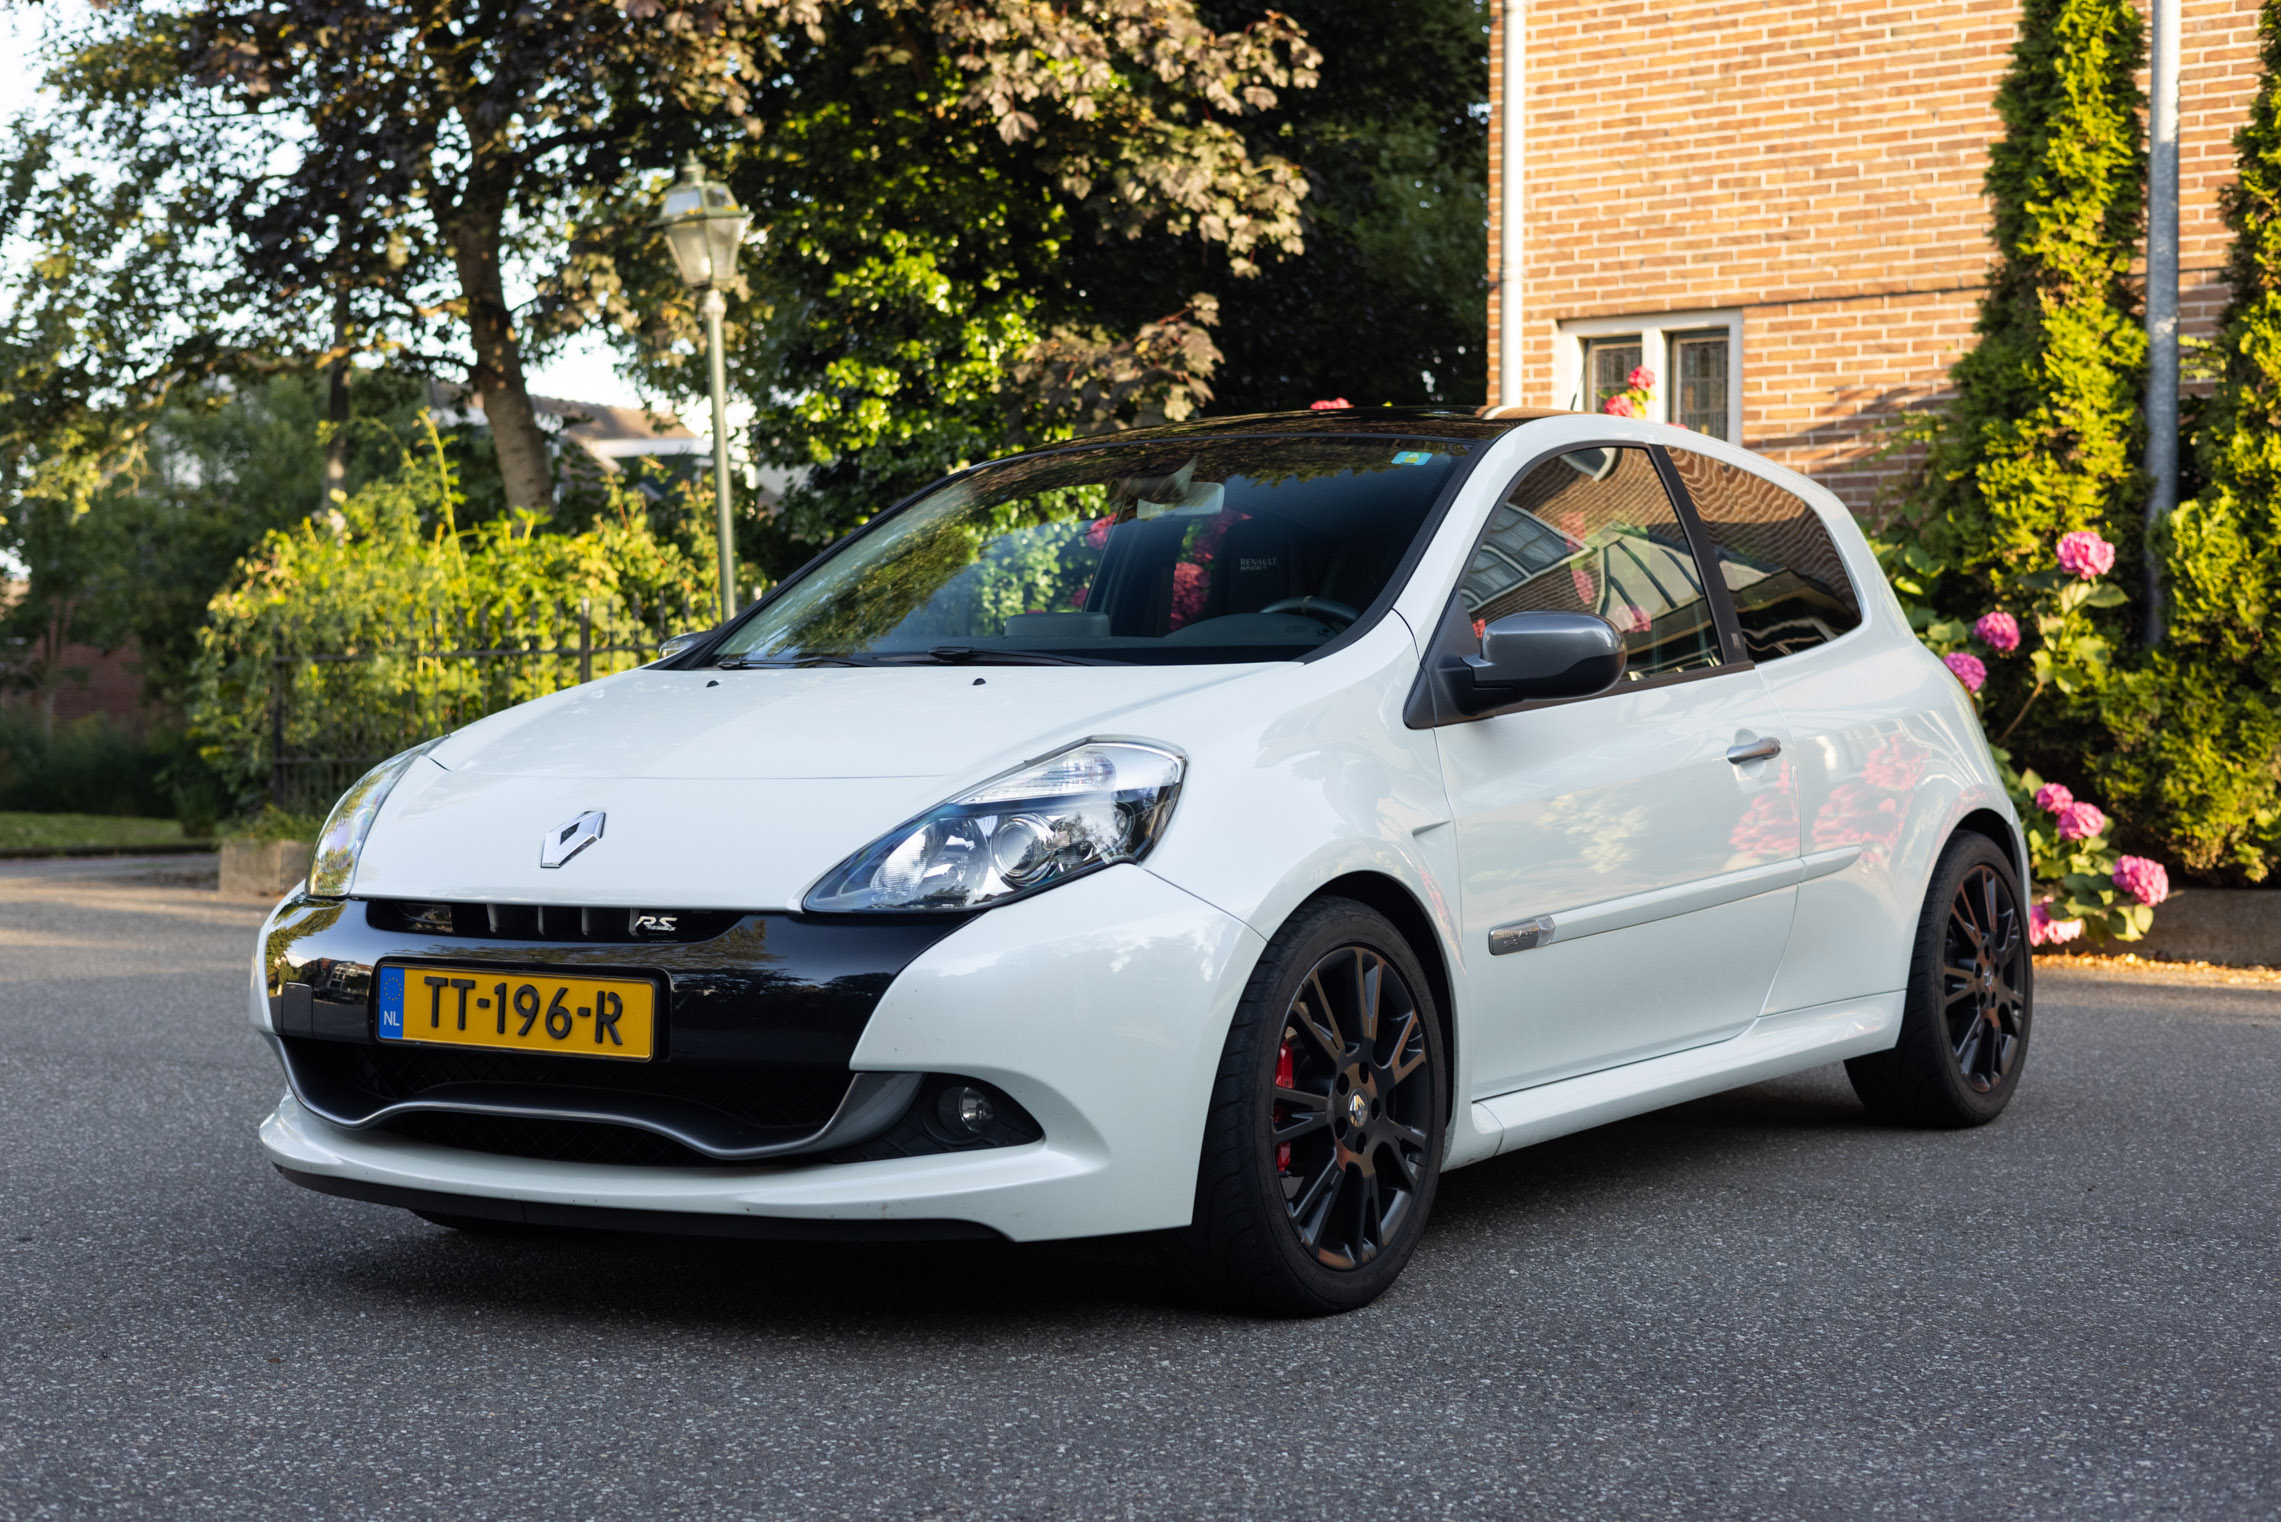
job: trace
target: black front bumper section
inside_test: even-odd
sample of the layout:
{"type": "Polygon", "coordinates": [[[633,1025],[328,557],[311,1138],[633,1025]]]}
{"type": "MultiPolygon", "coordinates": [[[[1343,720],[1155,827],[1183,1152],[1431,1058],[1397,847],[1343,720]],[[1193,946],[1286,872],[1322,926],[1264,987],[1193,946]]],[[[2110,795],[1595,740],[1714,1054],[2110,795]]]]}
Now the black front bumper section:
{"type": "Polygon", "coordinates": [[[264,976],[276,1044],[294,1095],[311,1112],[336,1126],[365,1130],[417,1112],[439,1111],[633,1127],[666,1138],[709,1162],[733,1163],[838,1151],[868,1143],[897,1127],[930,1079],[925,1073],[852,1073],[847,1065],[876,1003],[902,968],[962,923],[954,918],[854,922],[784,914],[721,916],[726,928],[703,939],[654,942],[540,940],[406,930],[363,901],[302,897],[280,911],[263,946],[264,976]],[[645,1065],[561,1065],[561,1061],[423,1047],[417,1066],[401,1044],[378,1041],[373,1004],[374,968],[382,961],[657,977],[666,988],[658,1057],[645,1065]],[[794,1097],[772,1109],[721,1102],[722,1094],[771,1086],[794,1097]]]}

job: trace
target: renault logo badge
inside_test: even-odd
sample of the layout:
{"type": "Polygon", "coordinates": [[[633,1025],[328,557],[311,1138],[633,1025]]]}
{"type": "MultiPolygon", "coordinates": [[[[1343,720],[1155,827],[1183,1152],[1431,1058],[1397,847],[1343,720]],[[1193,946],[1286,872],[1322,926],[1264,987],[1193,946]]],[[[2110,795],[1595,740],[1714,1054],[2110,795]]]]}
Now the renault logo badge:
{"type": "Polygon", "coordinates": [[[606,815],[601,811],[587,811],[549,832],[543,837],[540,866],[545,869],[559,868],[603,836],[606,815]]]}

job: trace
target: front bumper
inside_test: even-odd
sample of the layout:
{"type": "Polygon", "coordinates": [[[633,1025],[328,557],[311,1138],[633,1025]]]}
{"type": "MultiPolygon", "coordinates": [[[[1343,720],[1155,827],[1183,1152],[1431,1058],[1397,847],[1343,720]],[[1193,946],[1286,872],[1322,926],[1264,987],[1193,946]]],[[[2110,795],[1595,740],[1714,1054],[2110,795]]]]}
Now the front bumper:
{"type": "MultiPolygon", "coordinates": [[[[328,1122],[290,1095],[260,1129],[266,1155],[283,1171],[312,1187],[371,1198],[442,1196],[521,1202],[548,1212],[644,1212],[665,1229],[687,1229],[687,1217],[746,1218],[742,1224],[904,1223],[919,1235],[940,1234],[941,1223],[963,1223],[1021,1241],[1176,1227],[1189,1219],[1210,1084],[1241,987],[1264,943],[1248,926],[1137,867],[1122,866],[974,917],[929,944],[895,974],[862,1024],[847,1065],[855,1074],[958,1073],[998,1087],[1038,1122],[1044,1137],[1029,1144],[928,1156],[826,1162],[789,1158],[744,1166],[640,1167],[537,1159],[449,1148],[379,1129],[353,1130],[328,1122]]],[[[266,985],[257,979],[255,1022],[274,1030],[266,985]]]]}

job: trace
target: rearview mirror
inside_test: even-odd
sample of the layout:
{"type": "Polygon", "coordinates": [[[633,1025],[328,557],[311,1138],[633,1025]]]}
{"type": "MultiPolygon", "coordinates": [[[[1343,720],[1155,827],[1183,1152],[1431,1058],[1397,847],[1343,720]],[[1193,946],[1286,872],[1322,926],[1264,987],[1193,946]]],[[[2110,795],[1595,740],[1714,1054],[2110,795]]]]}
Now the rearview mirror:
{"type": "Polygon", "coordinates": [[[1623,637],[1609,621],[1587,613],[1535,611],[1510,614],[1486,624],[1480,638],[1481,654],[1462,658],[1473,688],[1492,704],[1527,700],[1588,697],[1607,690],[1621,680],[1627,664],[1623,637]]]}

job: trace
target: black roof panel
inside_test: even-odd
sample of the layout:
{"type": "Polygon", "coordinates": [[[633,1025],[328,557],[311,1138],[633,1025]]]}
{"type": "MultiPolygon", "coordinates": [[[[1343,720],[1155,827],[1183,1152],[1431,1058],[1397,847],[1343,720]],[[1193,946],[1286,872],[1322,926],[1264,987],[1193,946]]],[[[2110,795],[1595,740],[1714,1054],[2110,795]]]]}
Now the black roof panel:
{"type": "Polygon", "coordinates": [[[1092,435],[1047,447],[1058,448],[1113,442],[1243,434],[1288,435],[1361,434],[1468,439],[1492,439],[1528,421],[1566,414],[1550,410],[1511,408],[1486,416],[1471,409],[1387,406],[1375,408],[1343,408],[1211,417],[1158,427],[1092,435]]]}

